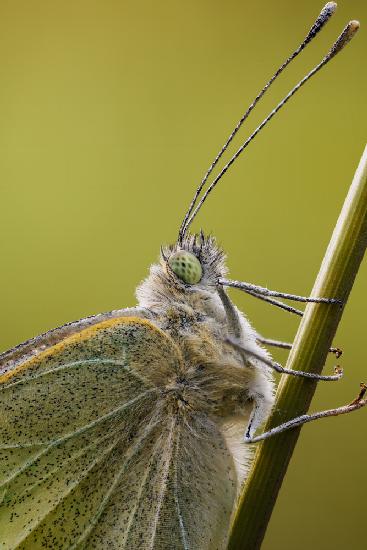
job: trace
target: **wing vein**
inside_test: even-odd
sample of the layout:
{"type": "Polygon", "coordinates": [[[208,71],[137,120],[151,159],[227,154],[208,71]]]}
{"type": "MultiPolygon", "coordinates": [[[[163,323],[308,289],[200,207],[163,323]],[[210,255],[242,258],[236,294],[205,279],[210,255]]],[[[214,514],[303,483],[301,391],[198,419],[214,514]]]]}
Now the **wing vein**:
{"type": "MultiPolygon", "coordinates": [[[[50,450],[59,445],[50,444],[24,464],[10,476],[6,479],[0,485],[0,489],[4,487],[16,479],[20,475],[35,464],[39,458],[47,454],[50,450]]],[[[119,427],[112,432],[109,432],[101,437],[98,438],[88,445],[87,445],[74,455],[69,455],[68,459],[63,462],[62,465],[63,466],[71,461],[81,457],[89,450],[104,441],[114,436],[119,431],[119,427]]],[[[38,482],[33,484],[27,488],[26,492],[29,492],[35,487],[52,476],[62,467],[60,463],[60,468],[58,467],[52,470],[49,470],[48,474],[39,480],[38,482]]]]}
{"type": "Polygon", "coordinates": [[[27,532],[25,536],[20,540],[16,543],[18,545],[14,548],[18,548],[21,543],[22,545],[38,527],[42,521],[43,523],[46,517],[50,515],[65,498],[71,493],[74,488],[82,479],[86,477],[93,467],[97,465],[103,458],[109,455],[118,444],[119,440],[117,440],[106,449],[89,464],[87,468],[83,471],[82,476],[78,478],[77,482],[72,483],[68,486],[68,490],[64,493],[63,493],[62,497],[55,501],[54,505],[41,519],[31,530],[27,532]]]}
{"type": "Polygon", "coordinates": [[[42,378],[42,377],[75,367],[84,366],[87,364],[98,364],[120,366],[130,373],[140,381],[149,387],[152,387],[152,383],[127,365],[125,361],[126,355],[126,351],[124,348],[124,360],[120,361],[111,359],[104,359],[94,358],[81,360],[63,364],[27,377],[20,379],[0,387],[0,391],[5,391],[12,387],[42,378]]]}
{"type": "MultiPolygon", "coordinates": [[[[157,393],[158,390],[155,387],[144,392],[138,396],[120,406],[115,409],[73,432],[67,434],[61,438],[56,439],[49,442],[54,445],[57,445],[66,441],[89,430],[89,429],[97,426],[104,421],[115,416],[124,410],[131,405],[135,403],[140,400],[147,395],[153,393],[157,393]]],[[[28,448],[36,446],[42,446],[48,442],[34,442],[27,444],[5,445],[0,446],[0,450],[11,449],[24,448],[28,448]]]]}
{"type": "MultiPolygon", "coordinates": [[[[129,455],[124,462],[114,479],[111,486],[107,492],[98,509],[88,525],[75,543],[69,550],[74,550],[89,537],[106,507],[129,464],[141,447],[144,441],[158,424],[160,420],[158,420],[153,423],[150,423],[133,446],[130,451],[129,455]]],[[[127,530],[126,535],[129,534],[127,530]]],[[[147,476],[149,471],[148,469],[147,476]]]]}
{"type": "Polygon", "coordinates": [[[172,420],[168,438],[167,443],[165,446],[168,453],[165,463],[163,471],[163,478],[161,482],[159,495],[158,500],[158,505],[154,520],[152,537],[150,546],[150,550],[154,550],[154,543],[157,531],[157,527],[162,505],[164,496],[167,489],[167,482],[171,460],[172,460],[173,449],[173,445],[172,443],[174,430],[177,420],[175,417],[172,420]]]}
{"type": "Polygon", "coordinates": [[[178,487],[177,470],[179,449],[181,436],[181,431],[179,425],[177,428],[176,457],[174,472],[174,498],[179,521],[180,531],[184,548],[184,550],[191,550],[188,542],[186,529],[184,523],[180,507],[179,499],[178,494],[178,487]]]}

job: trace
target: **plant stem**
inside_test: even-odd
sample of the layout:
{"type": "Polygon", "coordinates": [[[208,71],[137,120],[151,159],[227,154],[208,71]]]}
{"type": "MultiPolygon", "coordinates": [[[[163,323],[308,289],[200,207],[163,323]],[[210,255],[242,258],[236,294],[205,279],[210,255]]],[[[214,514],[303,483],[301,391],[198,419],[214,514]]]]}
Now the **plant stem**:
{"type": "MultiPolygon", "coordinates": [[[[343,301],[344,306],[309,303],[307,306],[287,362],[287,368],[310,372],[321,373],[326,358],[367,245],[367,146],[366,146],[325,255],[311,295],[325,297],[337,297],[343,301]]],[[[260,548],[280,488],[300,432],[299,427],[259,443],[251,471],[244,486],[234,518],[228,548],[230,550],[254,550],[260,548]]],[[[278,388],[274,410],[265,427],[266,431],[292,418],[306,413],[308,409],[316,388],[316,383],[308,379],[283,375],[278,388]]]]}

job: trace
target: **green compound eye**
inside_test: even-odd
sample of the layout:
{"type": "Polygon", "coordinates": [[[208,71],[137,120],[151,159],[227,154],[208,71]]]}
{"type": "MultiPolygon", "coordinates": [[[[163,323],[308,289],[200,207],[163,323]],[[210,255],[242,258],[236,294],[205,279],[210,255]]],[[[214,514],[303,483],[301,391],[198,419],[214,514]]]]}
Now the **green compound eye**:
{"type": "Polygon", "coordinates": [[[183,281],[188,284],[194,284],[198,283],[201,279],[202,275],[202,268],[200,262],[196,256],[189,252],[185,251],[178,251],[169,258],[168,262],[173,272],[183,281]]]}

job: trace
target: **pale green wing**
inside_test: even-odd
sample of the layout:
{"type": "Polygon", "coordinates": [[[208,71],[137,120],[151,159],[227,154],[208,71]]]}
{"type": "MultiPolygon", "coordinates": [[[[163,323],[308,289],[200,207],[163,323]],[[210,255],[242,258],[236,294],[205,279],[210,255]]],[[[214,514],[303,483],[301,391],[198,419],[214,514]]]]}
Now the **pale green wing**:
{"type": "Polygon", "coordinates": [[[33,358],[18,363],[17,367],[0,378],[0,541],[3,548],[67,548],[85,529],[90,517],[101,504],[108,489],[108,476],[114,477],[130,448],[141,438],[141,427],[145,425],[154,430],[154,416],[162,386],[179,373],[180,359],[172,341],[149,322],[136,318],[120,318],[102,322],[72,335],[33,358]],[[66,511],[69,528],[61,532],[58,528],[59,521],[54,520],[72,498],[73,504],[66,511]],[[94,493],[89,502],[74,500],[73,494],[83,494],[82,488],[84,480],[93,484],[88,488],[94,493]],[[80,510],[85,504],[90,514],[83,515],[80,510]]]}
{"type": "Polygon", "coordinates": [[[180,407],[172,392],[175,382],[183,377],[180,354],[172,340],[148,321],[126,318],[106,321],[76,333],[22,364],[0,379],[0,461],[2,501],[0,508],[0,540],[4,549],[91,549],[222,550],[235,497],[235,476],[233,462],[220,432],[212,421],[200,412],[180,407]]]}
{"type": "Polygon", "coordinates": [[[27,359],[35,356],[69,336],[95,324],[111,319],[123,317],[138,317],[144,319],[151,319],[155,316],[150,310],[140,307],[129,308],[121,309],[90,316],[66,324],[48,331],[42,334],[28,340],[7,351],[0,353],[0,374],[12,370],[17,364],[22,363],[27,359]]]}
{"type": "Polygon", "coordinates": [[[235,501],[236,485],[233,461],[217,428],[207,417],[195,414],[185,417],[178,412],[164,416],[163,410],[159,437],[138,451],[138,460],[130,471],[126,469],[120,470],[109,503],[101,513],[100,519],[93,530],[84,534],[73,548],[80,548],[102,550],[106,549],[179,550],[225,550],[231,512],[235,501]]]}
{"type": "Polygon", "coordinates": [[[18,548],[25,549],[56,548],[105,550],[110,549],[143,550],[224,550],[230,515],[235,497],[235,482],[231,458],[216,427],[205,417],[191,418],[189,428],[180,416],[168,416],[162,402],[145,423],[140,426],[129,446],[118,444],[104,456],[44,519],[18,548]]]}

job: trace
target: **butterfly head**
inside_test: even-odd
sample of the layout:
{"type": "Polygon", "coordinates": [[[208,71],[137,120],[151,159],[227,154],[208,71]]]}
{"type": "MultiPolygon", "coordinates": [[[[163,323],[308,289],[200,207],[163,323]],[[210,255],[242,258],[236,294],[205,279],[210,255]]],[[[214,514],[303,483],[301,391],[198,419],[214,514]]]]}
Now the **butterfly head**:
{"type": "Polygon", "coordinates": [[[198,235],[187,235],[182,243],[173,245],[162,249],[161,258],[161,264],[169,278],[179,287],[190,289],[216,285],[217,279],[225,274],[227,270],[225,264],[225,256],[222,250],[218,246],[214,237],[210,236],[205,237],[202,232],[198,235]]]}
{"type": "Polygon", "coordinates": [[[201,296],[206,299],[217,294],[217,284],[218,278],[225,276],[227,272],[224,253],[218,246],[214,237],[205,236],[202,232],[198,235],[188,234],[181,243],[176,243],[170,246],[162,247],[161,252],[160,262],[151,266],[150,273],[137,289],[138,302],[141,306],[151,308],[172,302],[181,302],[194,300],[196,304],[201,296]]]}

